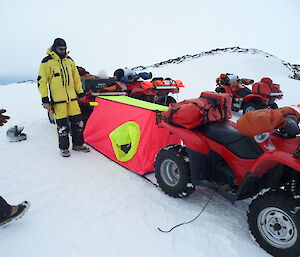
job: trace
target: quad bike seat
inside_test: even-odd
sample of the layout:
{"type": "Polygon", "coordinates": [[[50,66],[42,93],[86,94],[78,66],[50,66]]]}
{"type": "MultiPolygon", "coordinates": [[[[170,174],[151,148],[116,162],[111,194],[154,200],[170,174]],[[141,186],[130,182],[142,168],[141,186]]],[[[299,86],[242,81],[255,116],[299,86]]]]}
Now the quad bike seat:
{"type": "Polygon", "coordinates": [[[113,78],[101,79],[103,78],[81,78],[82,85],[84,92],[88,92],[90,90],[94,91],[103,89],[103,88],[111,86],[115,84],[116,82],[117,81],[113,78]]]}
{"type": "Polygon", "coordinates": [[[263,152],[261,148],[257,144],[252,137],[248,137],[243,135],[237,129],[233,127],[229,124],[225,122],[215,122],[211,123],[197,127],[197,129],[211,139],[225,146],[226,148],[239,157],[245,159],[255,159],[259,157],[263,152]]]}

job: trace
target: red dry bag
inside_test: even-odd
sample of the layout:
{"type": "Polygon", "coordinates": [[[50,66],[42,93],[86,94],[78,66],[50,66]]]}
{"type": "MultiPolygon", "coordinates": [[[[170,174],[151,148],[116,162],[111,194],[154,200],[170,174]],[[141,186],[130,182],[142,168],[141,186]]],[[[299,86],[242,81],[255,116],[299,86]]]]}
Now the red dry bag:
{"type": "Polygon", "coordinates": [[[207,92],[202,92],[199,98],[193,99],[185,100],[181,102],[169,105],[169,109],[162,113],[162,119],[171,124],[175,126],[183,127],[188,129],[192,129],[200,125],[205,124],[216,121],[222,121],[230,119],[232,117],[231,110],[231,102],[232,100],[229,94],[225,93],[218,93],[206,91],[207,92]]]}

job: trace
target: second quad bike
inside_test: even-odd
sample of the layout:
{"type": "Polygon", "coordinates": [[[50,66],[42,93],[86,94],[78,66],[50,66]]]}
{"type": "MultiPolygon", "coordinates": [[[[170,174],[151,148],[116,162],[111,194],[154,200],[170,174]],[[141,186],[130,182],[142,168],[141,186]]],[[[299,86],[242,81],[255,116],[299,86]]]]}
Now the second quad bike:
{"type": "Polygon", "coordinates": [[[114,77],[108,78],[100,78],[96,76],[88,74],[82,67],[78,67],[79,72],[81,76],[81,80],[83,85],[83,89],[86,94],[99,95],[107,94],[107,92],[111,93],[122,92],[127,95],[131,97],[150,102],[167,106],[171,103],[176,103],[176,99],[172,96],[180,92],[180,88],[184,87],[183,83],[179,80],[175,80],[168,78],[156,77],[152,78],[152,72],[144,72],[136,73],[135,71],[128,69],[119,69],[114,72],[114,77]]]}
{"type": "Polygon", "coordinates": [[[280,89],[280,85],[276,84],[269,78],[263,78],[260,82],[254,83],[251,90],[244,85],[240,85],[238,89],[234,89],[228,85],[217,85],[215,91],[219,93],[229,93],[232,97],[232,110],[236,112],[242,110],[244,114],[248,112],[253,111],[259,109],[270,108],[274,109],[278,108],[276,101],[282,98],[283,94],[280,89]]]}
{"type": "Polygon", "coordinates": [[[298,124],[294,121],[288,121],[288,127],[252,137],[245,136],[236,129],[236,124],[228,120],[223,122],[215,122],[199,126],[193,129],[188,129],[174,126],[161,119],[159,126],[182,139],[183,145],[170,145],[162,148],[156,156],[155,165],[155,174],[158,184],[162,191],[170,196],[178,198],[186,197],[194,192],[197,185],[211,188],[233,203],[238,200],[253,198],[249,206],[248,215],[249,230],[259,245],[274,256],[296,257],[300,255],[300,141],[298,124]]]}

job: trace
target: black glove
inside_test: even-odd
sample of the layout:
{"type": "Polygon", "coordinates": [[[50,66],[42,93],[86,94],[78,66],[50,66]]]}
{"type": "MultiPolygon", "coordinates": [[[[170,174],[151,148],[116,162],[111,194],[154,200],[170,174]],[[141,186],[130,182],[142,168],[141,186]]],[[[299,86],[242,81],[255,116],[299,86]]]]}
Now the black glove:
{"type": "Polygon", "coordinates": [[[42,99],[42,103],[50,103],[49,98],[47,97],[43,97],[42,99]]]}
{"type": "Polygon", "coordinates": [[[0,126],[3,126],[7,121],[10,117],[2,114],[3,113],[4,113],[7,111],[3,109],[0,109],[0,126]]]}
{"type": "Polygon", "coordinates": [[[296,135],[300,133],[299,126],[298,128],[298,123],[295,121],[297,120],[291,117],[286,117],[286,120],[287,124],[285,128],[285,132],[292,137],[296,137],[296,135]]]}
{"type": "Polygon", "coordinates": [[[77,95],[79,99],[84,97],[86,95],[84,93],[81,93],[77,94],[77,95]]]}

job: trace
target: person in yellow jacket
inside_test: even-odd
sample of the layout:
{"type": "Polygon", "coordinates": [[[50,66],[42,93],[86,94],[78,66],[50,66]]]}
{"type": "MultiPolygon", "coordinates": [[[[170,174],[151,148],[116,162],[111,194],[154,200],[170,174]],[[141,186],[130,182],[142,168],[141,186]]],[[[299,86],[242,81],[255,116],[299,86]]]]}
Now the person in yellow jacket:
{"type": "Polygon", "coordinates": [[[83,123],[81,115],[81,111],[76,98],[82,98],[84,95],[79,73],[73,60],[68,55],[66,41],[60,38],[56,38],[52,46],[47,52],[48,56],[43,59],[40,65],[38,80],[38,88],[42,98],[43,107],[50,112],[54,112],[55,116],[59,141],[59,149],[60,147],[62,157],[70,157],[69,146],[69,122],[70,124],[72,139],[72,150],[79,151],[88,152],[91,150],[83,145],[84,141],[83,134],[83,123]]]}

